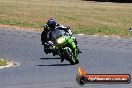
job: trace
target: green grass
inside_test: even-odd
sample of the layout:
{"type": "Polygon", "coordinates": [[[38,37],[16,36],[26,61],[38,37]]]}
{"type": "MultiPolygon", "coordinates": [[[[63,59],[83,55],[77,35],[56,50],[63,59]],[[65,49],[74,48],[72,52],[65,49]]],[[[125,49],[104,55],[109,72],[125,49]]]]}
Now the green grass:
{"type": "Polygon", "coordinates": [[[7,60],[1,59],[0,60],[0,66],[6,66],[8,62],[7,60]]]}
{"type": "Polygon", "coordinates": [[[132,27],[132,4],[130,3],[116,3],[104,2],[106,3],[100,2],[89,2],[78,0],[0,0],[0,24],[11,25],[16,25],[14,26],[33,28],[39,28],[40,30],[44,30],[40,27],[50,18],[55,18],[58,22],[67,26],[70,26],[74,33],[97,34],[102,34],[113,35],[128,36],[132,36],[132,33],[127,30],[131,27],[132,27]]]}

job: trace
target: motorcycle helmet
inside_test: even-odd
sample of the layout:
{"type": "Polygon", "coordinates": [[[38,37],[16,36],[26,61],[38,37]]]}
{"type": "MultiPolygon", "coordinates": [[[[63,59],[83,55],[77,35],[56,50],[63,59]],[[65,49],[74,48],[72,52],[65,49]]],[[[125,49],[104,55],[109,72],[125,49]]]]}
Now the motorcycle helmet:
{"type": "Polygon", "coordinates": [[[56,21],[55,20],[51,18],[51,19],[48,20],[47,25],[50,27],[48,28],[55,29],[56,23],[56,21]]]}

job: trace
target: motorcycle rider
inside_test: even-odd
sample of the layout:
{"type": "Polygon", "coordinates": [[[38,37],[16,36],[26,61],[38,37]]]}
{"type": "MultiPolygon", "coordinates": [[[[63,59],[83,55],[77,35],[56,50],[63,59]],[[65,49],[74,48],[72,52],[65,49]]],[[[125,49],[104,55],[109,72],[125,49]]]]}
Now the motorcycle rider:
{"type": "Polygon", "coordinates": [[[69,34],[69,36],[72,36],[72,37],[72,39],[73,39],[75,44],[76,44],[78,51],[78,53],[82,53],[78,48],[77,41],[75,37],[74,36],[73,38],[72,33],[70,29],[70,27],[66,27],[60,24],[57,24],[55,20],[54,19],[50,19],[46,22],[48,23],[44,26],[44,31],[42,32],[41,37],[42,45],[44,45],[44,52],[47,54],[53,51],[50,49],[49,50],[50,45],[48,43],[49,39],[50,41],[52,37],[51,33],[53,33],[51,32],[57,29],[63,30],[69,34]]]}

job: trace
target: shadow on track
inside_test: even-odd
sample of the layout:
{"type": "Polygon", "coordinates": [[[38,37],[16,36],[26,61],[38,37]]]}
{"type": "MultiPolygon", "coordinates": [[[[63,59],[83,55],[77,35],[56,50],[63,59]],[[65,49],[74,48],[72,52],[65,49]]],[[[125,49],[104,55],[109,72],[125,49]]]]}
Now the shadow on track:
{"type": "MultiPolygon", "coordinates": [[[[71,66],[71,64],[49,64],[47,65],[35,65],[38,66],[71,66]]],[[[62,59],[60,57],[56,57],[54,58],[39,58],[42,60],[50,60],[55,59],[53,60],[57,59],[61,59],[60,60],[62,59]]]]}
{"type": "Polygon", "coordinates": [[[52,64],[50,65],[35,65],[38,66],[72,66],[69,64],[52,64]]]}
{"type": "Polygon", "coordinates": [[[55,59],[62,59],[58,57],[59,58],[41,58],[39,59],[44,60],[55,59]]]}

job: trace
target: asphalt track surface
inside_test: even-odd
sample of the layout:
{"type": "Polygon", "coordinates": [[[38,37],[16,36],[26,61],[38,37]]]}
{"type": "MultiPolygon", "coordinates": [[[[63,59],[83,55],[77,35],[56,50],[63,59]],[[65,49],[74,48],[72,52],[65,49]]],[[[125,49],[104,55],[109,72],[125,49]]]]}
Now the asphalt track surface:
{"type": "Polygon", "coordinates": [[[16,30],[8,28],[0,28],[0,58],[8,58],[9,60],[13,60],[21,64],[20,65],[20,66],[10,68],[0,69],[0,88],[132,88],[132,83],[128,84],[87,84],[83,86],[79,86],[76,82],[76,77],[77,69],[79,66],[83,67],[86,71],[88,73],[102,73],[109,74],[128,73],[132,75],[132,39],[124,39],[112,38],[96,37],[92,36],[76,35],[79,45],[80,48],[83,53],[79,55],[80,64],[74,66],[69,64],[66,60],[62,63],[61,64],[60,59],[57,55],[55,57],[50,54],[46,55],[43,51],[43,46],[41,45],[40,36],[41,32],[29,31],[20,30],[16,30]]]}

